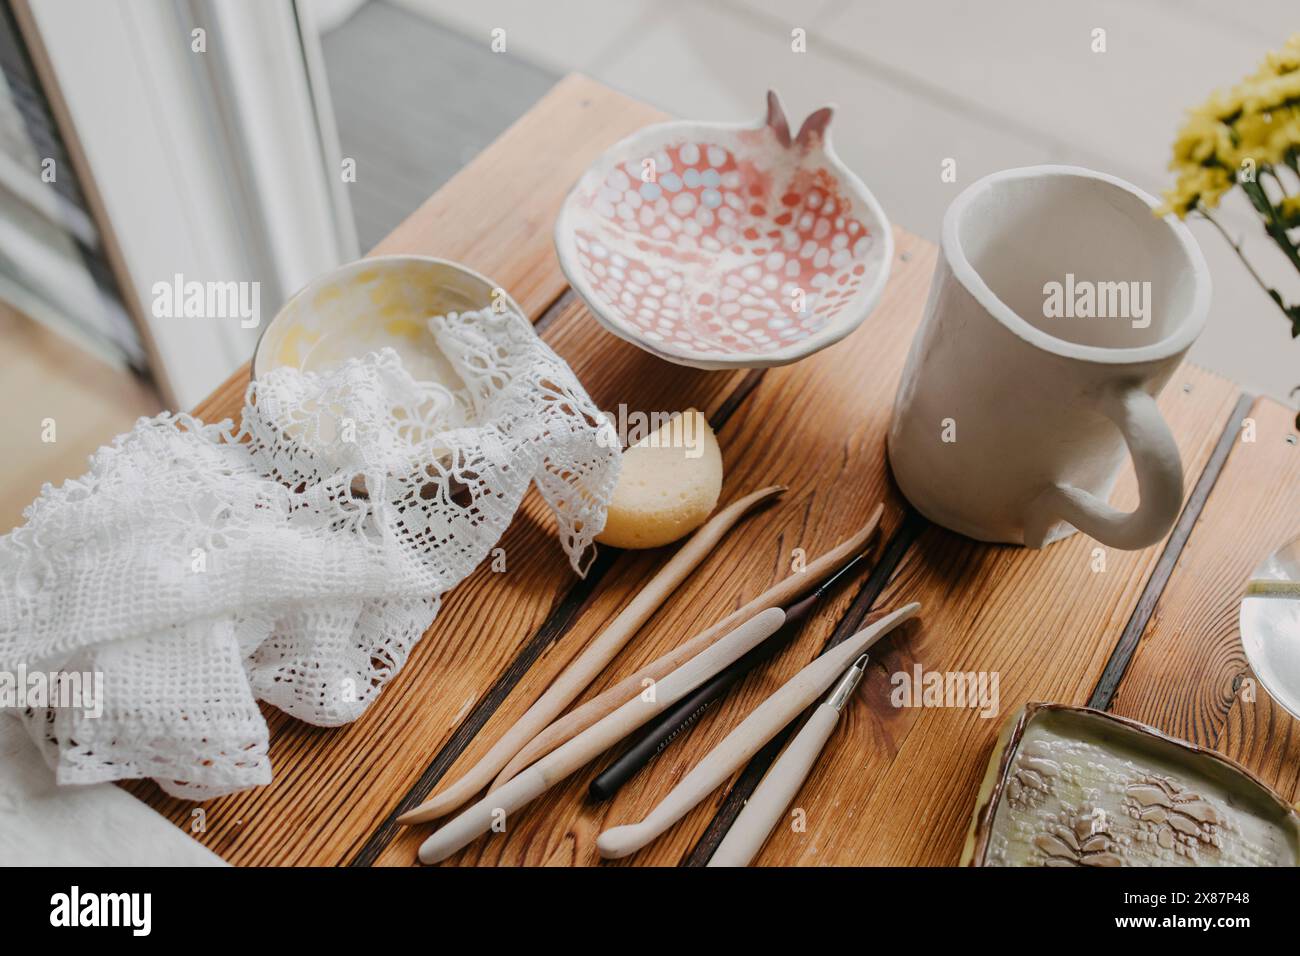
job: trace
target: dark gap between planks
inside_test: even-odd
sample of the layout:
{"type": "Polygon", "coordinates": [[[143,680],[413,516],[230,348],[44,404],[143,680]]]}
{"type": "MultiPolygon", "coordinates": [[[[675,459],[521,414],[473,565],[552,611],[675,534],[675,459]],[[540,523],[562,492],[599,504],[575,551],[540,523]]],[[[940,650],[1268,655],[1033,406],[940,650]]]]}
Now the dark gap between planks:
{"type": "Polygon", "coordinates": [[[540,338],[546,330],[563,311],[576,300],[576,295],[571,287],[566,287],[553,303],[546,309],[533,325],[535,331],[540,338]]]}
{"type": "Polygon", "coordinates": [[[1109,710],[1116,692],[1133,657],[1143,634],[1209,496],[1226,462],[1240,429],[1241,421],[1248,413],[1255,399],[1253,395],[1243,393],[1232,410],[1215,447],[1180,515],[1161,555],[1088,701],[1088,706],[1100,710],[1109,710]]]}
{"type": "MultiPolygon", "coordinates": [[[[352,866],[371,866],[399,832],[396,818],[423,802],[547,648],[562,638],[581,615],[598,586],[613,566],[621,551],[606,547],[601,550],[586,577],[572,586],[510,664],[456,730],[396,808],[390,813],[348,864],[352,866]]],[[[708,423],[715,432],[721,431],[737,409],[754,390],[763,377],[766,369],[751,369],[725,399],[708,423]]],[[[534,324],[540,335],[576,297],[571,288],[567,289],[548,307],[534,324]]]]}

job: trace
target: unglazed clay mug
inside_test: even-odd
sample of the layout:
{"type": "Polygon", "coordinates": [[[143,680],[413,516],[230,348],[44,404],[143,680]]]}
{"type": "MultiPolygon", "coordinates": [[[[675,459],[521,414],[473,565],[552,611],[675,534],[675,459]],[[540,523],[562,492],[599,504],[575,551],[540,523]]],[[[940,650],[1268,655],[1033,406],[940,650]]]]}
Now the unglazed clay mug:
{"type": "Polygon", "coordinates": [[[938,524],[976,539],[1041,547],[1078,529],[1112,548],[1138,549],[1156,542],[1173,526],[1183,501],[1183,471],[1177,446],[1154,401],[1207,321],[1211,290],[1206,262],[1188,229],[1173,217],[1157,218],[1155,198],[1119,178],[1072,166],[1034,166],[995,173],[964,189],[945,214],[940,253],[926,310],[903,371],[888,438],[889,458],[898,486],[917,510],[938,524]],[[1141,501],[1134,512],[1121,512],[1106,503],[1127,454],[1133,460],[1141,501]]]}

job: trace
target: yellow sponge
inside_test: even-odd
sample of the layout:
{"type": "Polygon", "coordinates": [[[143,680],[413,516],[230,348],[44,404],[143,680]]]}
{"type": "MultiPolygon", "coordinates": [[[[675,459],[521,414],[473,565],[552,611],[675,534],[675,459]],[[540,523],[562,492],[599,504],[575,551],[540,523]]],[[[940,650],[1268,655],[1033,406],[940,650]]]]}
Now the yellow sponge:
{"type": "Polygon", "coordinates": [[[619,548],[640,549],[657,547],[679,539],[704,523],[716,506],[721,489],[723,471],[719,447],[703,413],[690,408],[625,450],[622,467],[604,529],[596,540],[619,548]]]}

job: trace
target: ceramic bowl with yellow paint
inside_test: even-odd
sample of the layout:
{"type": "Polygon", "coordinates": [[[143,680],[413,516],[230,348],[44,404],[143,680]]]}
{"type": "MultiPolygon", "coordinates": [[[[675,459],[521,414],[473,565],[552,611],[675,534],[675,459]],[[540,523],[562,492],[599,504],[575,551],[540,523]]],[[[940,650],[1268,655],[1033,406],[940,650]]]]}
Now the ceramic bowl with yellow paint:
{"type": "Polygon", "coordinates": [[[440,383],[453,391],[463,385],[429,331],[427,321],[431,316],[491,308],[497,301],[519,312],[519,306],[493,281],[454,262],[428,257],[399,255],[369,258],[348,263],[317,278],[293,296],[265,328],[254,354],[252,374],[255,378],[276,367],[290,366],[306,371],[325,371],[351,358],[392,346],[415,379],[440,383]]]}

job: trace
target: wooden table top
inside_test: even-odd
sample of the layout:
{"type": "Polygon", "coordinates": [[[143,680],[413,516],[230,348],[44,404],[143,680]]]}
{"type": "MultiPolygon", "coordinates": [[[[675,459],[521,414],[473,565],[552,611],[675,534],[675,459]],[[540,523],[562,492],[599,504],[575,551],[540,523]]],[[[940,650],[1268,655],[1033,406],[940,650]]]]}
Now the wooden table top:
{"type": "MultiPolygon", "coordinates": [[[[740,524],[586,693],[585,699],[712,623],[791,572],[797,548],[814,557],[847,536],[884,500],[883,534],[873,570],[836,594],[784,653],[751,675],[682,740],[603,805],[587,802],[586,787],[604,762],[592,764],[513,817],[507,832],[478,839],[448,862],[463,864],[594,864],[599,831],[640,818],[734,725],[830,641],[853,632],[873,610],[920,600],[923,614],[877,646],[868,675],[796,802],[807,814],[804,832],[779,827],[756,860],[761,864],[956,864],[979,783],[1002,720],[1029,699],[1105,707],[1236,758],[1293,802],[1300,796],[1300,724],[1274,703],[1248,670],[1237,629],[1239,595],[1261,558],[1300,532],[1300,459],[1290,411],[1197,367],[1183,365],[1159,400],[1182,453],[1189,488],[1184,512],[1165,542],[1135,553],[1103,549],[1081,534],[1039,551],[977,543],[931,525],[910,510],[888,478],[884,438],[903,358],[922,313],[937,250],[898,229],[896,259],[884,298],[861,328],[840,343],[794,365],[766,370],[706,373],[665,363],[603,331],[563,280],[552,246],[551,227],[568,187],[610,144],[662,115],[580,76],[568,77],[379,245],[373,254],[416,253],[459,260],[507,288],[602,408],[703,409],[716,429],[725,462],[724,502],[769,483],[789,485],[784,499],[740,524]],[[965,708],[894,708],[889,676],[919,664],[927,671],[997,672],[1001,714],[991,719],[965,708]]],[[[577,580],[562,557],[550,516],[534,490],[503,539],[509,572],[480,568],[444,598],[441,612],[398,676],[360,720],[336,730],[311,727],[268,707],[274,783],[205,803],[203,832],[193,832],[193,803],[168,798],[149,781],[129,788],[229,862],[248,865],[410,865],[430,827],[399,828],[393,818],[472,765],[582,647],[609,622],[672,551],[603,550],[586,580],[577,580]]],[[[775,753],[773,746],[651,846],[617,865],[698,865],[706,861],[775,753]]],[[[245,367],[195,410],[207,421],[238,414],[248,376],[245,367]]],[[[1136,504],[1135,481],[1127,474],[1111,500],[1123,508],[1136,504]]]]}

